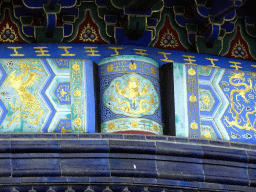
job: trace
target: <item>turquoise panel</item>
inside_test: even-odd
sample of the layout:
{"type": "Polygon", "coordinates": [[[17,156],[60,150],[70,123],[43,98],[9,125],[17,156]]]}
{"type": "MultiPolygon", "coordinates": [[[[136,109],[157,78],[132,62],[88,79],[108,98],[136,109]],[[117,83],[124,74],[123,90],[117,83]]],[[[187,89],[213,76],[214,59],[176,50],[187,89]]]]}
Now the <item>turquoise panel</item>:
{"type": "Polygon", "coordinates": [[[113,133],[111,132],[128,131],[142,131],[157,134],[163,134],[161,110],[159,77],[159,70],[154,60],[153,65],[150,59],[139,56],[132,57],[130,54],[127,57],[123,56],[122,57],[118,56],[110,58],[107,58],[101,61],[99,66],[100,86],[100,92],[101,128],[102,132],[113,133]]]}
{"type": "MultiPolygon", "coordinates": [[[[94,100],[94,96],[88,95],[84,85],[84,81],[93,76],[92,71],[84,72],[85,65],[92,65],[92,63],[85,63],[85,61],[80,59],[75,60],[63,59],[0,59],[0,114],[0,133],[25,132],[85,132],[87,124],[86,120],[87,114],[87,107],[84,103],[88,100],[90,101],[91,105],[95,105],[94,100]]],[[[88,92],[92,92],[95,90],[88,86],[88,92]]],[[[95,109],[90,112],[95,115],[95,109]]],[[[94,130],[89,132],[95,132],[95,127],[93,125],[94,130]]]]}

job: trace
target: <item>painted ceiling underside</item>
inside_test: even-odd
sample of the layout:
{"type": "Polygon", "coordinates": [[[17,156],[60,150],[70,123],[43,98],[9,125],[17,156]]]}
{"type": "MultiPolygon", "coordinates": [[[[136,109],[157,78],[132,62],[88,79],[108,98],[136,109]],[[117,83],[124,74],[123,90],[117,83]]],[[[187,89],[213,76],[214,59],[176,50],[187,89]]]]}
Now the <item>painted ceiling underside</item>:
{"type": "Polygon", "coordinates": [[[34,1],[30,0],[2,0],[0,4],[1,9],[0,20],[0,43],[84,43],[137,45],[209,54],[255,61],[256,56],[256,25],[255,6],[252,5],[253,1],[239,0],[141,0],[71,0],[38,0],[34,1]]]}

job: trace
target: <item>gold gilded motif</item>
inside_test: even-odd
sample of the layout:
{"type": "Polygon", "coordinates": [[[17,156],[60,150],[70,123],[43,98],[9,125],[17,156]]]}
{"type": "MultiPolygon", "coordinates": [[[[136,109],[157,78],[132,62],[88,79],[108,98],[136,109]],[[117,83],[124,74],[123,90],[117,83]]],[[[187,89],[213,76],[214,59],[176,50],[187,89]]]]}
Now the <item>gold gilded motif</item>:
{"type": "Polygon", "coordinates": [[[78,116],[74,121],[75,124],[79,126],[80,125],[82,124],[82,121],[78,116]]]}
{"type": "Polygon", "coordinates": [[[109,123],[108,126],[108,130],[114,130],[115,128],[115,123],[111,122],[113,123],[109,123]]]}
{"type": "Polygon", "coordinates": [[[111,64],[107,66],[107,72],[112,72],[113,70],[113,65],[111,64]]]}
{"type": "Polygon", "coordinates": [[[210,101],[208,96],[204,96],[203,101],[204,104],[207,105],[209,104],[209,100],[210,101]]]}
{"type": "Polygon", "coordinates": [[[170,62],[175,62],[173,60],[169,60],[167,56],[167,55],[171,55],[171,53],[159,52],[157,52],[163,55],[164,57],[164,59],[160,59],[161,61],[170,62]]]}
{"type": "Polygon", "coordinates": [[[158,130],[158,126],[155,124],[153,124],[153,129],[156,133],[158,130]]]}
{"type": "Polygon", "coordinates": [[[212,65],[208,65],[208,66],[213,67],[217,67],[218,69],[218,66],[215,66],[215,65],[214,61],[218,61],[218,59],[208,58],[204,58],[210,61],[212,65]]]}
{"type": "Polygon", "coordinates": [[[138,127],[138,121],[132,121],[131,123],[131,127],[136,128],[138,127]]]}
{"type": "Polygon", "coordinates": [[[60,93],[62,98],[63,97],[68,93],[63,90],[65,89],[61,89],[60,93]]]}
{"type": "Polygon", "coordinates": [[[77,90],[74,91],[74,96],[76,97],[80,97],[82,95],[81,91],[77,89],[77,90]]]}
{"type": "Polygon", "coordinates": [[[189,64],[196,65],[196,63],[192,63],[197,61],[191,58],[195,58],[195,56],[186,55],[182,55],[183,57],[187,57],[187,59],[183,59],[184,61],[188,61],[189,62],[184,64],[189,64]]]}
{"type": "Polygon", "coordinates": [[[16,70],[15,70],[10,74],[5,83],[4,86],[11,87],[15,89],[20,98],[21,105],[17,101],[16,104],[20,105],[15,107],[14,103],[10,102],[9,103],[10,107],[15,111],[6,119],[10,121],[10,117],[17,111],[20,111],[20,113],[16,114],[14,118],[9,122],[7,126],[10,126],[12,123],[17,121],[18,126],[21,119],[22,118],[23,118],[27,119],[27,123],[36,124],[40,123],[39,122],[40,117],[43,115],[43,111],[40,106],[40,100],[35,97],[35,95],[32,95],[27,88],[33,87],[39,80],[40,75],[42,74],[35,72],[29,72],[32,70],[38,70],[42,72],[42,69],[37,66],[32,66],[37,63],[37,61],[26,64],[22,62],[20,60],[18,65],[19,69],[17,72],[23,71],[20,75],[16,76],[16,70]],[[36,119],[35,121],[30,121],[28,120],[33,118],[37,118],[36,119]],[[29,114],[25,114],[26,111],[29,114]]]}
{"type": "Polygon", "coordinates": [[[61,128],[61,133],[71,133],[73,131],[71,130],[66,130],[64,126],[61,128]]]}
{"type": "Polygon", "coordinates": [[[122,89],[119,87],[120,81],[116,82],[116,86],[115,84],[117,94],[118,94],[126,98],[125,100],[121,101],[119,98],[115,99],[113,98],[115,97],[110,97],[110,100],[119,102],[118,103],[118,105],[120,105],[114,108],[117,109],[119,109],[127,113],[131,114],[136,115],[149,112],[152,108],[152,106],[148,107],[150,108],[146,108],[142,105],[145,103],[147,103],[150,105],[154,105],[155,103],[155,101],[153,95],[148,92],[148,90],[150,87],[149,83],[148,85],[147,83],[143,88],[141,92],[138,91],[140,85],[138,80],[137,77],[133,76],[131,76],[128,80],[128,85],[126,88],[122,89]],[[151,99],[151,101],[144,99],[136,99],[136,98],[144,95],[148,95],[151,99]],[[132,107],[129,101],[129,98],[135,98],[132,100],[133,104],[132,107]],[[138,102],[138,106],[135,108],[140,107],[136,110],[134,110],[135,106],[138,102]],[[124,107],[119,107],[121,105],[122,105],[125,104],[127,105],[124,107]]]}
{"type": "Polygon", "coordinates": [[[136,70],[137,68],[137,67],[136,63],[132,63],[132,61],[129,65],[129,68],[132,70],[136,70]]]}
{"type": "Polygon", "coordinates": [[[32,47],[35,49],[40,49],[35,51],[37,53],[41,53],[36,55],[37,56],[50,56],[50,54],[44,54],[50,52],[48,50],[44,50],[42,49],[46,49],[49,47],[32,47]]]}
{"type": "Polygon", "coordinates": [[[151,67],[151,73],[154,74],[155,74],[155,68],[153,67],[151,67]]]}
{"type": "Polygon", "coordinates": [[[207,132],[206,134],[201,137],[203,137],[207,139],[211,139],[211,133],[207,132]]]}
{"type": "Polygon", "coordinates": [[[232,128],[234,129],[233,125],[234,126],[240,129],[243,129],[248,131],[252,130],[256,133],[255,125],[250,122],[249,114],[250,115],[252,115],[256,113],[256,106],[254,107],[254,111],[248,112],[245,114],[246,120],[244,120],[244,118],[241,118],[240,115],[243,111],[245,107],[239,103],[239,101],[237,97],[240,96],[244,99],[245,103],[249,103],[249,101],[246,97],[246,93],[247,93],[253,89],[252,80],[248,78],[249,85],[245,83],[244,84],[245,78],[242,76],[244,76],[244,72],[238,72],[240,73],[235,73],[230,77],[229,82],[229,83],[235,87],[235,89],[231,90],[230,95],[230,103],[232,111],[228,112],[231,113],[234,120],[233,121],[229,121],[229,117],[225,116],[224,119],[228,125],[227,126],[232,128]],[[240,89],[236,88],[240,86],[244,87],[244,89],[240,89]],[[242,122],[241,119],[246,123],[242,126],[241,124],[242,122]],[[239,82],[242,81],[242,83],[239,82]],[[237,103],[234,102],[236,101],[237,103]]]}
{"type": "Polygon", "coordinates": [[[197,100],[196,96],[192,95],[189,97],[190,102],[194,102],[193,103],[197,101],[197,100]]]}
{"type": "Polygon", "coordinates": [[[241,63],[240,62],[236,62],[230,61],[228,62],[235,65],[230,65],[230,67],[234,67],[237,71],[238,70],[243,67],[239,66],[241,63]]]}
{"type": "Polygon", "coordinates": [[[194,76],[196,73],[194,69],[192,67],[191,65],[191,67],[188,71],[188,74],[192,76],[194,76]]]}
{"type": "Polygon", "coordinates": [[[198,124],[196,122],[192,122],[190,125],[191,128],[195,130],[198,129],[198,124]]]}
{"type": "Polygon", "coordinates": [[[80,70],[80,66],[81,65],[77,64],[77,61],[72,67],[73,70],[78,71],[80,70]]]}
{"type": "Polygon", "coordinates": [[[65,54],[61,54],[61,56],[75,56],[75,54],[71,54],[67,49],[69,49],[73,47],[71,46],[61,46],[57,48],[62,49],[65,51],[65,54]]]}
{"type": "Polygon", "coordinates": [[[24,56],[24,54],[19,54],[17,50],[17,49],[21,49],[23,47],[6,47],[9,49],[13,49],[14,53],[15,54],[10,54],[10,56],[24,56]]]}

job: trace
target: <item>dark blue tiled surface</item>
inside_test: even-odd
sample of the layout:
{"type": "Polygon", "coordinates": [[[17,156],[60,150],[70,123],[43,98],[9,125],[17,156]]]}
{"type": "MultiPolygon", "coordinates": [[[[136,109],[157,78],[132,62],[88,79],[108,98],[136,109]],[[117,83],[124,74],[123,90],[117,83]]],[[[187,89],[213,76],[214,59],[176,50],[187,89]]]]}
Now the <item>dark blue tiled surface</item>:
{"type": "Polygon", "coordinates": [[[124,135],[124,139],[128,139],[137,140],[145,140],[146,138],[146,136],[142,135],[124,135]]]}
{"type": "Polygon", "coordinates": [[[184,143],[188,143],[189,139],[187,138],[179,137],[175,137],[175,141],[178,142],[184,143]]]}
{"type": "MultiPolygon", "coordinates": [[[[44,134],[17,134],[10,137],[10,134],[0,134],[0,184],[35,185],[57,184],[65,184],[69,183],[76,184],[100,183],[104,184],[109,183],[115,183],[122,187],[125,184],[141,185],[146,186],[153,185],[170,186],[200,190],[219,190],[226,191],[230,190],[243,191],[253,191],[253,187],[244,187],[249,185],[256,186],[256,158],[255,145],[240,143],[217,141],[201,139],[183,138],[159,136],[130,135],[92,134],[44,134]]],[[[148,188],[149,191],[159,190],[156,188],[148,188]]]]}
{"type": "Polygon", "coordinates": [[[157,154],[162,155],[169,155],[180,156],[197,157],[203,157],[203,154],[202,147],[197,145],[179,144],[173,143],[160,142],[156,142],[157,152],[157,154]]]}
{"type": "Polygon", "coordinates": [[[16,139],[23,139],[34,138],[34,134],[30,134],[22,133],[19,134],[19,133],[15,134],[11,134],[11,138],[16,139]]]}
{"type": "Polygon", "coordinates": [[[129,159],[144,159],[155,160],[157,156],[155,155],[142,154],[138,154],[122,153],[110,153],[109,156],[110,158],[114,158],[129,159]]]}
{"type": "Polygon", "coordinates": [[[67,134],[62,134],[62,138],[65,139],[78,139],[78,134],[66,133],[67,134]]]}
{"type": "Polygon", "coordinates": [[[248,156],[245,150],[234,149],[219,147],[206,146],[202,146],[203,151],[204,155],[204,158],[217,159],[227,160],[234,161],[244,162],[248,162],[248,156]]]}
{"type": "Polygon", "coordinates": [[[38,138],[39,140],[39,138],[48,139],[53,139],[57,138],[57,135],[53,133],[47,133],[45,134],[34,134],[34,138],[38,138]]]}
{"type": "Polygon", "coordinates": [[[60,141],[56,140],[18,140],[11,140],[11,152],[25,152],[29,153],[34,152],[59,152],[60,150],[60,141]]]}
{"type": "Polygon", "coordinates": [[[11,150],[11,142],[8,140],[0,140],[0,153],[9,153],[11,150]]]}
{"type": "Polygon", "coordinates": [[[110,152],[123,153],[138,153],[155,154],[156,152],[155,142],[150,142],[132,141],[123,141],[113,140],[109,140],[109,142],[110,152]]]}
{"type": "Polygon", "coordinates": [[[101,137],[104,139],[123,139],[123,135],[121,134],[101,134],[101,137]]]}
{"type": "Polygon", "coordinates": [[[157,136],[151,135],[147,135],[146,138],[148,140],[166,140],[168,139],[164,136],[157,136]]]}
{"type": "Polygon", "coordinates": [[[219,146],[230,147],[230,143],[225,141],[215,140],[209,140],[209,144],[219,146]]]}
{"type": "Polygon", "coordinates": [[[0,159],[0,177],[10,177],[11,175],[11,160],[9,159],[0,159]]]}
{"type": "Polygon", "coordinates": [[[204,173],[202,164],[196,164],[180,162],[176,162],[160,161],[156,161],[157,169],[159,176],[158,175],[159,178],[170,179],[184,180],[199,181],[204,181],[204,173]]]}
{"type": "Polygon", "coordinates": [[[62,140],[60,141],[61,147],[61,152],[73,152],[71,153],[78,152],[109,152],[109,150],[108,141],[106,140],[62,140]]]}
{"type": "Polygon", "coordinates": [[[134,178],[132,177],[118,177],[112,176],[111,178],[111,182],[114,183],[122,183],[133,184],[134,182],[134,178]]]}
{"type": "Polygon", "coordinates": [[[108,159],[100,158],[74,159],[70,158],[71,159],[62,159],[60,160],[62,172],[62,176],[106,176],[110,176],[109,164],[109,160],[108,159]]]}
{"type": "Polygon", "coordinates": [[[101,138],[101,134],[92,133],[94,134],[87,133],[89,134],[79,134],[79,138],[82,139],[91,139],[96,138],[94,139],[99,138],[97,139],[101,138]]]}
{"type": "Polygon", "coordinates": [[[127,159],[109,159],[110,167],[112,176],[131,177],[154,177],[156,178],[157,177],[156,166],[155,161],[149,160],[128,159],[127,159]]]}

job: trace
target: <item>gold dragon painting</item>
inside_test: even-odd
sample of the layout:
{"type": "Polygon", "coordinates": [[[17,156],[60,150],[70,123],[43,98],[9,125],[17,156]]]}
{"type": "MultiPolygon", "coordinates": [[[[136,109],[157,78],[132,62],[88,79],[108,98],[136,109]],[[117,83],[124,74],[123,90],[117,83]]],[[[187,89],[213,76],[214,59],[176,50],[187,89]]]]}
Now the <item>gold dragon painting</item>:
{"type": "Polygon", "coordinates": [[[233,72],[231,76],[229,76],[229,83],[235,88],[230,91],[229,99],[230,97],[230,107],[229,112],[232,116],[233,120],[229,120],[229,116],[224,116],[224,120],[227,124],[227,126],[232,128],[236,130],[235,128],[237,128],[249,131],[251,130],[255,132],[256,133],[255,125],[255,121],[252,123],[250,120],[250,116],[256,113],[256,102],[254,102],[254,109],[251,111],[246,112],[245,115],[241,115],[242,111],[243,113],[245,108],[244,104],[239,103],[241,99],[246,103],[250,103],[250,100],[248,99],[246,94],[252,91],[253,91],[252,79],[248,78],[247,81],[244,77],[244,72],[233,72]]]}
{"type": "Polygon", "coordinates": [[[38,61],[34,61],[26,64],[24,59],[22,60],[20,59],[17,65],[18,69],[11,72],[7,79],[4,83],[3,87],[14,89],[19,96],[19,100],[14,94],[15,102],[8,102],[8,103],[13,111],[7,119],[8,123],[7,125],[8,127],[15,122],[19,125],[22,118],[26,119],[27,123],[37,125],[41,116],[43,115],[43,111],[40,106],[40,100],[36,98],[36,93],[35,89],[33,94],[28,90],[40,81],[41,74],[39,72],[44,72],[39,66],[35,66],[38,61]],[[37,70],[38,72],[33,72],[37,70]]]}

